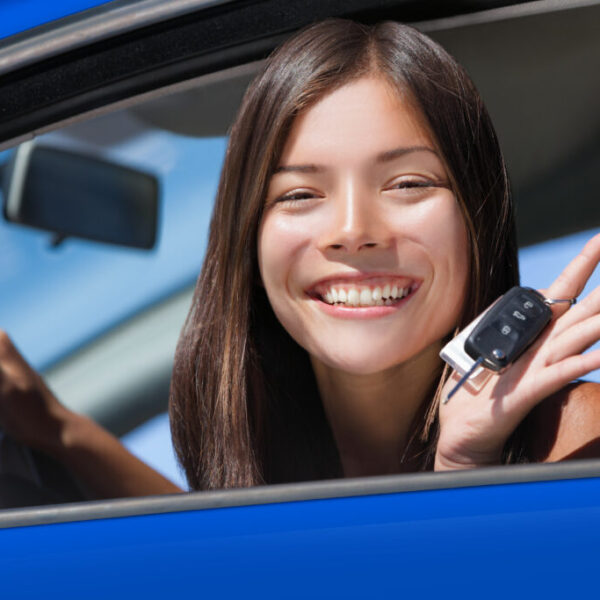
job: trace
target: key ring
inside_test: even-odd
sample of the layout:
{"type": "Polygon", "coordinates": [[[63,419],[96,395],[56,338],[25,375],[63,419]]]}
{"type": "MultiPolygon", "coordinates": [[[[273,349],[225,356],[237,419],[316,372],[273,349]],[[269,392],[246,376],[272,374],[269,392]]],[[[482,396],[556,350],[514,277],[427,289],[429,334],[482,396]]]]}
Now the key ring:
{"type": "Polygon", "coordinates": [[[574,298],[566,299],[562,299],[544,298],[544,302],[547,306],[551,306],[557,304],[568,304],[568,308],[569,308],[578,302],[576,297],[574,298]]]}

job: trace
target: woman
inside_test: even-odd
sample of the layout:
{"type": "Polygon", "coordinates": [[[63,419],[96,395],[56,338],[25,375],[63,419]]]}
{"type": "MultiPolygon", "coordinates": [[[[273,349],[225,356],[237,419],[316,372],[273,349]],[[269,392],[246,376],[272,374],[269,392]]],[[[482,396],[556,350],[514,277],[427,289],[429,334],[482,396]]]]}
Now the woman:
{"type": "MultiPolygon", "coordinates": [[[[370,28],[347,21],[328,21],[301,32],[276,52],[247,92],[231,135],[212,223],[206,260],[176,355],[170,413],[175,447],[193,490],[429,469],[457,469],[508,461],[562,458],[598,436],[600,419],[588,419],[576,432],[573,422],[596,408],[595,387],[571,392],[566,410],[555,422],[559,455],[536,448],[536,414],[509,439],[533,407],[574,379],[600,366],[600,353],[578,355],[598,338],[599,291],[566,314],[563,307],[539,341],[503,375],[492,378],[477,395],[462,388],[448,405],[437,406],[451,383],[438,356],[442,344],[518,280],[513,218],[504,165],[488,115],[467,75],[440,47],[411,28],[389,22],[370,28]]],[[[0,420],[13,435],[60,458],[99,496],[173,492],[168,483],[130,456],[107,432],[62,408],[5,339],[0,420]],[[11,402],[21,379],[25,384],[34,432],[11,402]]],[[[553,298],[577,297],[600,256],[600,239],[594,239],[547,292],[553,298]]]]}
{"type": "MultiPolygon", "coordinates": [[[[445,380],[437,354],[443,341],[518,281],[513,219],[504,165],[490,120],[475,89],[463,70],[435,43],[407,27],[388,22],[371,29],[350,22],[334,21],[314,26],[288,42],[273,57],[247,93],[231,135],[204,269],[176,358],[171,409],[175,445],[192,487],[205,488],[431,468],[453,468],[497,462],[507,437],[535,404],[526,400],[503,421],[483,422],[476,463],[461,443],[477,412],[462,413],[468,395],[443,407],[441,436],[438,443],[437,403],[445,380]],[[395,277],[399,287],[419,286],[386,314],[364,318],[370,309],[332,307],[326,293],[393,287],[395,277]],[[383,171],[373,158],[388,152],[383,171]],[[406,117],[406,123],[395,124],[391,115],[406,117]],[[389,207],[395,194],[399,207],[389,207]]],[[[506,448],[504,460],[526,458],[518,435],[506,448]]],[[[576,295],[582,282],[557,284],[556,294],[576,295]]],[[[583,373],[578,371],[542,393],[548,395],[583,373]]],[[[597,331],[583,340],[582,347],[597,337],[597,331]]],[[[478,407],[495,406],[477,397],[478,407]]]]}

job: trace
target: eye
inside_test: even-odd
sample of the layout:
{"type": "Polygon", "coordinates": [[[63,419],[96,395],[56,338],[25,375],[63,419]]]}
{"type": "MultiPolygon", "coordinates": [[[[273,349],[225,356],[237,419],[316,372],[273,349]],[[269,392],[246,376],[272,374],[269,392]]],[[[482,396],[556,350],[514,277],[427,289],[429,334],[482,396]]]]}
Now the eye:
{"type": "Polygon", "coordinates": [[[406,178],[391,183],[386,189],[409,189],[433,187],[435,184],[433,181],[425,179],[415,178],[406,178]]]}
{"type": "Polygon", "coordinates": [[[294,192],[289,192],[277,198],[275,202],[294,201],[303,200],[308,199],[314,197],[314,193],[307,191],[292,191],[294,192]]]}
{"type": "Polygon", "coordinates": [[[304,189],[296,189],[285,193],[277,197],[273,200],[273,204],[280,204],[291,208],[305,206],[312,203],[309,201],[323,197],[315,191],[304,189]]]}
{"type": "Polygon", "coordinates": [[[384,191],[387,191],[398,194],[407,195],[411,194],[418,195],[428,192],[435,188],[441,188],[439,187],[449,188],[449,184],[444,181],[439,181],[420,176],[405,176],[405,177],[394,179],[384,187],[384,191]]]}

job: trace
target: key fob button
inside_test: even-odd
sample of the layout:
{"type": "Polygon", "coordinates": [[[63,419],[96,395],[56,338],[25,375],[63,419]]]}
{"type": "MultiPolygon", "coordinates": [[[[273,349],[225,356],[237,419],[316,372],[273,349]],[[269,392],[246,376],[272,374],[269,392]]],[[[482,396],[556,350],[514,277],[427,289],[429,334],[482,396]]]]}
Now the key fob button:
{"type": "Polygon", "coordinates": [[[527,316],[524,313],[519,310],[516,309],[512,311],[511,316],[516,319],[520,321],[524,322],[528,320],[527,316]]]}
{"type": "Polygon", "coordinates": [[[506,366],[508,357],[514,352],[514,346],[518,339],[518,334],[513,330],[507,335],[502,334],[499,328],[506,324],[498,323],[484,329],[472,339],[465,344],[465,349],[472,357],[479,356],[483,357],[485,366],[496,371],[500,370],[506,366]],[[498,358],[497,350],[500,350],[503,354],[502,358],[498,358]]]}
{"type": "Polygon", "coordinates": [[[543,313],[543,308],[536,303],[534,298],[521,295],[519,298],[520,309],[527,315],[533,318],[537,317],[543,313]]]}
{"type": "Polygon", "coordinates": [[[514,342],[518,341],[520,333],[519,329],[509,322],[505,320],[501,319],[496,321],[491,326],[497,331],[505,338],[514,342]]]}
{"type": "Polygon", "coordinates": [[[513,314],[513,312],[518,312],[520,311],[511,309],[502,312],[496,322],[506,324],[519,333],[521,333],[527,328],[528,322],[531,320],[527,317],[524,319],[516,318],[513,314]]]}

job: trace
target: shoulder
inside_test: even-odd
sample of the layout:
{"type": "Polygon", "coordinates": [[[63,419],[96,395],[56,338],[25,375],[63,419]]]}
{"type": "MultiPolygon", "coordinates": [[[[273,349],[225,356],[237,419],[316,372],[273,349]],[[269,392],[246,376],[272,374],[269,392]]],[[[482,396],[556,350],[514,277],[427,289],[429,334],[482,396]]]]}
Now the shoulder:
{"type": "Polygon", "coordinates": [[[550,462],[582,458],[600,457],[600,383],[578,381],[567,386],[543,401],[531,414],[529,432],[532,437],[530,446],[532,457],[536,462],[550,462]]]}

